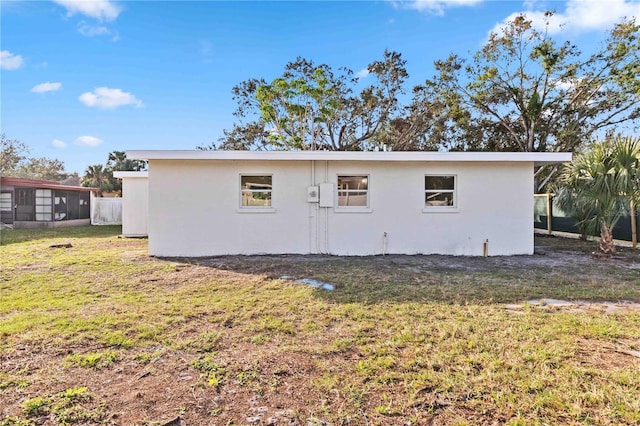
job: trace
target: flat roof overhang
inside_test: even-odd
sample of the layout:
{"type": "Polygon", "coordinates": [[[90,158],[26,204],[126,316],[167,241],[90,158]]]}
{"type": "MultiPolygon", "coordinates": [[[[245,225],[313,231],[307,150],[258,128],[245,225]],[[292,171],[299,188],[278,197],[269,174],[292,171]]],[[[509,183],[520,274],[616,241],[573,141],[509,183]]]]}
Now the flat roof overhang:
{"type": "Polygon", "coordinates": [[[83,187],[64,185],[51,181],[47,181],[24,178],[0,177],[0,184],[3,186],[7,186],[23,188],[48,189],[63,190],[68,190],[82,192],[98,191],[100,188],[90,187],[83,187]]]}
{"type": "Polygon", "coordinates": [[[148,171],[114,171],[113,173],[114,177],[122,179],[125,178],[148,178],[148,171]]]}
{"type": "Polygon", "coordinates": [[[222,151],[186,150],[126,150],[127,158],[139,160],[200,160],[273,161],[376,161],[399,162],[530,162],[537,166],[567,162],[572,161],[572,153],[568,152],[553,153],[523,152],[436,152],[396,151],[392,152],[350,151],[222,151]]]}

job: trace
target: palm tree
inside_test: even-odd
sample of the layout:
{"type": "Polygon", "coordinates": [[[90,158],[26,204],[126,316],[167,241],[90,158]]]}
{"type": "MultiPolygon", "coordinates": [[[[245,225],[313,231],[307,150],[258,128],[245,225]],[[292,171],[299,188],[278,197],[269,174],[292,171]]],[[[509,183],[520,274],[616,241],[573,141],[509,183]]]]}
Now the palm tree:
{"type": "Polygon", "coordinates": [[[82,185],[86,187],[94,187],[99,188],[97,195],[99,197],[103,197],[103,191],[108,192],[113,191],[112,178],[112,174],[100,164],[88,166],[81,181],[82,185]]]}
{"type": "Polygon", "coordinates": [[[586,241],[589,234],[593,234],[593,230],[589,228],[588,221],[596,215],[595,205],[589,198],[580,196],[571,186],[563,186],[555,189],[555,195],[552,200],[566,216],[576,220],[576,227],[580,235],[581,240],[586,241]]]}
{"type": "Polygon", "coordinates": [[[595,233],[599,228],[601,237],[598,250],[606,254],[616,253],[613,241],[612,229],[623,214],[627,213],[631,200],[637,201],[640,197],[640,138],[618,137],[591,146],[585,152],[577,156],[571,164],[565,166],[561,178],[562,187],[558,192],[559,207],[569,212],[578,222],[578,226],[590,233],[595,233]]]}
{"type": "Polygon", "coordinates": [[[115,171],[141,171],[146,169],[146,162],[144,161],[127,159],[125,151],[114,151],[108,154],[108,159],[105,170],[110,173],[110,180],[111,190],[121,193],[122,185],[120,179],[114,178],[112,173],[115,171]]]}
{"type": "Polygon", "coordinates": [[[146,162],[144,161],[127,159],[125,151],[114,151],[108,154],[108,160],[106,166],[108,170],[113,171],[140,171],[145,170],[146,166],[146,162]]]}

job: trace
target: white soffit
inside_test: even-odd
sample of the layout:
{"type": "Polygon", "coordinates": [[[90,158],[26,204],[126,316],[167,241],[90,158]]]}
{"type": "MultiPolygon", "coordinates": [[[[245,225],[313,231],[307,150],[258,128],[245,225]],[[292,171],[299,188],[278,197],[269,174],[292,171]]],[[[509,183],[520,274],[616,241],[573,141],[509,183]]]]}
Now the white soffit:
{"type": "Polygon", "coordinates": [[[148,171],[114,171],[113,173],[114,177],[119,178],[148,178],[148,171]]]}
{"type": "Polygon", "coordinates": [[[139,160],[231,160],[252,161],[256,160],[281,161],[377,161],[404,162],[532,162],[537,166],[549,164],[568,162],[572,160],[572,153],[542,153],[504,152],[419,152],[397,151],[393,152],[331,151],[215,151],[193,150],[126,150],[127,158],[139,160]]]}

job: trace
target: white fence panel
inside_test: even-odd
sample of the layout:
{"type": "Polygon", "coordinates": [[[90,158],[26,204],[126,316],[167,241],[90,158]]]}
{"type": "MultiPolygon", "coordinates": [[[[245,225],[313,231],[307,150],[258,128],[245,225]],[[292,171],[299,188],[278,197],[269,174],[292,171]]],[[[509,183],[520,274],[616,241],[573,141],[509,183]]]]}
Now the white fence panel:
{"type": "Polygon", "coordinates": [[[92,200],[92,204],[91,225],[122,225],[122,198],[104,198],[94,197],[92,200]]]}

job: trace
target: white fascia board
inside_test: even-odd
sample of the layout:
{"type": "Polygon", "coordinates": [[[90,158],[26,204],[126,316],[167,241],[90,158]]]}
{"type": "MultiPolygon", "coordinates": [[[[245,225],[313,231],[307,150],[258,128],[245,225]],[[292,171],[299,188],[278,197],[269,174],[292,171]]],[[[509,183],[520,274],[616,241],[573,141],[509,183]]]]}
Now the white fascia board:
{"type": "Polygon", "coordinates": [[[148,178],[148,171],[114,171],[113,173],[114,177],[122,179],[123,178],[148,178]]]}
{"type": "Polygon", "coordinates": [[[410,152],[373,152],[369,151],[365,152],[325,151],[214,151],[192,150],[130,150],[126,152],[127,158],[141,160],[239,160],[246,161],[259,160],[282,161],[372,161],[425,162],[533,162],[536,166],[541,165],[568,162],[572,159],[572,153],[533,153],[511,152],[410,152]]]}

